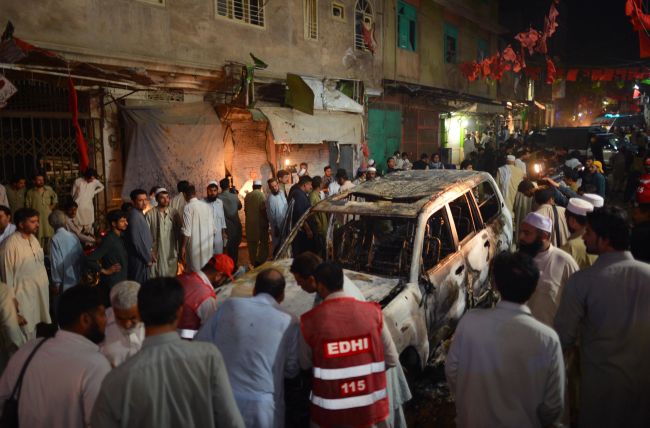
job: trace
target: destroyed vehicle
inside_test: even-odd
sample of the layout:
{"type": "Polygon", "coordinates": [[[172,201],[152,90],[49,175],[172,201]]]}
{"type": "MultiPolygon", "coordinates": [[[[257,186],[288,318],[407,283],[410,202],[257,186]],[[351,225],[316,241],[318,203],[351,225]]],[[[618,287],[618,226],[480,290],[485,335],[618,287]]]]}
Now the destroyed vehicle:
{"type": "Polygon", "coordinates": [[[490,262],[497,253],[510,248],[512,232],[512,218],[493,179],[489,174],[475,171],[399,171],[359,185],[348,191],[328,198],[310,209],[294,226],[275,258],[218,290],[218,300],[233,296],[251,296],[256,274],[263,269],[274,267],[283,273],[287,281],[283,307],[297,317],[313,307],[315,297],[301,290],[290,271],[292,243],[305,221],[313,221],[317,215],[325,215],[328,221],[324,252],[327,259],[340,263],[344,268],[345,275],[357,285],[367,300],[380,303],[386,323],[406,367],[423,368],[436,345],[449,336],[465,310],[493,297],[489,279],[490,262]]]}

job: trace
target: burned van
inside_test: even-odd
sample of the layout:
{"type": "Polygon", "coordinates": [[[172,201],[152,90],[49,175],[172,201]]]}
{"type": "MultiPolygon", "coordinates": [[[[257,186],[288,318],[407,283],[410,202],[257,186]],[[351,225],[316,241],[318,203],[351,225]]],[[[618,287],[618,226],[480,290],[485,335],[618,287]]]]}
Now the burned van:
{"type": "Polygon", "coordinates": [[[512,234],[512,219],[494,180],[489,174],[475,171],[430,170],[398,172],[361,184],[346,192],[330,197],[313,207],[296,223],[273,261],[268,262],[218,291],[221,297],[251,295],[256,273],[263,268],[275,267],[285,274],[287,285],[283,307],[295,315],[300,315],[313,307],[314,297],[300,290],[289,270],[292,259],[292,243],[303,224],[320,215],[328,219],[323,251],[327,259],[338,262],[344,269],[345,275],[357,285],[367,300],[379,303],[382,307],[386,324],[400,353],[415,364],[423,367],[435,345],[450,334],[464,312],[492,297],[489,277],[491,260],[497,253],[510,247],[512,234]]]}

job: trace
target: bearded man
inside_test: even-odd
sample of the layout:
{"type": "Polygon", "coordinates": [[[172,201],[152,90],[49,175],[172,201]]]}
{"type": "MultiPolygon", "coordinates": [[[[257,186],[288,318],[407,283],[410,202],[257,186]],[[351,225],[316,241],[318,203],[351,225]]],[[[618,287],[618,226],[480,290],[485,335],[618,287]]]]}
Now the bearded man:
{"type": "Polygon", "coordinates": [[[551,244],[551,235],[553,228],[551,219],[536,212],[530,212],[520,226],[519,237],[519,250],[531,256],[540,271],[540,277],[537,287],[527,303],[531,310],[533,316],[538,320],[552,328],[555,315],[559,306],[564,286],[570,276],[579,270],[578,264],[569,254],[551,244]]]}

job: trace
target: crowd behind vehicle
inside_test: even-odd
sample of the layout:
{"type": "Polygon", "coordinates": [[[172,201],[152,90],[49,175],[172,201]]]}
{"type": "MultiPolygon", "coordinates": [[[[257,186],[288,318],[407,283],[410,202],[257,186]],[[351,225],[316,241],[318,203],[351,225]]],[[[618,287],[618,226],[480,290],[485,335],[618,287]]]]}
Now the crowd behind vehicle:
{"type": "Polygon", "coordinates": [[[575,420],[582,426],[646,426],[650,420],[649,354],[650,302],[650,166],[644,129],[611,128],[609,134],[586,132],[585,148],[550,143],[538,134],[470,133],[464,140],[464,159],[458,167],[437,153],[414,156],[397,152],[382,166],[369,159],[353,174],[325,166],[322,176],[312,176],[306,161],[294,172],[281,170],[265,183],[253,178],[238,191],[228,176],[200,190],[184,179],[176,183],[176,195],[161,185],[130,191],[130,202],[106,214],[107,229],[96,223],[93,197],[104,189],[94,170],[86,170],[63,203],[39,173],[28,191],[22,176],[0,190],[0,309],[2,320],[0,399],[4,400],[3,423],[14,416],[25,426],[242,426],[253,427],[310,426],[406,426],[402,405],[411,397],[403,367],[413,375],[426,364],[435,347],[449,343],[445,373],[455,399],[458,426],[545,426],[575,420]],[[245,238],[250,266],[240,266],[239,247],[245,238]]]}

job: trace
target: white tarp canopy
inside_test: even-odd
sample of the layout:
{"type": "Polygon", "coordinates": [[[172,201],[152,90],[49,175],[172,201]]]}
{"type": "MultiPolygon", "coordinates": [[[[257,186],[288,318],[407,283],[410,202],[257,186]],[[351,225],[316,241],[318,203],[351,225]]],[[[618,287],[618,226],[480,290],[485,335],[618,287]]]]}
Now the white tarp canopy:
{"type": "Polygon", "coordinates": [[[503,114],[505,111],[505,106],[497,104],[478,103],[474,103],[462,109],[454,111],[460,113],[466,113],[489,114],[503,114]]]}
{"type": "Polygon", "coordinates": [[[362,116],[358,114],[315,110],[313,116],[290,108],[280,107],[258,107],[268,118],[276,144],[321,144],[326,141],[334,141],[340,144],[361,144],[363,135],[362,116]]]}

